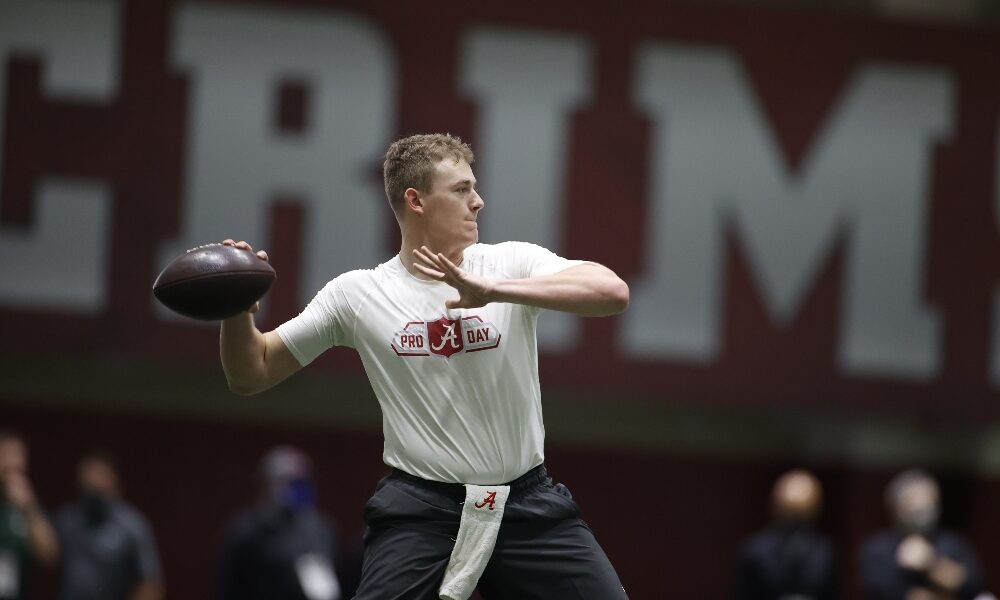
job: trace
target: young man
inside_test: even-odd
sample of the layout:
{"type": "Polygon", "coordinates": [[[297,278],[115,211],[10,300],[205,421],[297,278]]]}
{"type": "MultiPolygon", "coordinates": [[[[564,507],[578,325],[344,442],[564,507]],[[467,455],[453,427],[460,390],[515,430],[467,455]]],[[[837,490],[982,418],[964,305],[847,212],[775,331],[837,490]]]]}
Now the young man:
{"type": "MultiPolygon", "coordinates": [[[[357,349],[382,409],[385,441],[383,459],[393,472],[380,482],[364,513],[368,528],[359,600],[465,598],[477,587],[488,600],[524,598],[615,599],[626,597],[617,575],[563,485],[554,485],[542,465],[544,432],[537,370],[536,319],[543,308],[590,316],[609,316],[626,310],[629,287],[610,270],[596,263],[566,260],[541,247],[525,243],[478,244],[477,218],[485,203],[476,190],[471,147],[450,135],[432,134],[407,137],[390,145],[384,161],[385,189],[403,235],[400,254],[375,268],[344,273],[325,286],[300,315],[267,334],[257,331],[250,311],[222,322],[221,357],[231,390],[248,395],[274,386],[335,344],[357,349]]],[[[224,242],[248,249],[246,242],[224,242]]]]}
{"type": "Polygon", "coordinates": [[[161,600],[164,595],[162,571],[152,529],[145,517],[122,497],[118,468],[110,455],[99,451],[86,454],[78,462],[77,477],[80,499],[64,507],[56,516],[55,524],[61,548],[59,600],[161,600]]]}

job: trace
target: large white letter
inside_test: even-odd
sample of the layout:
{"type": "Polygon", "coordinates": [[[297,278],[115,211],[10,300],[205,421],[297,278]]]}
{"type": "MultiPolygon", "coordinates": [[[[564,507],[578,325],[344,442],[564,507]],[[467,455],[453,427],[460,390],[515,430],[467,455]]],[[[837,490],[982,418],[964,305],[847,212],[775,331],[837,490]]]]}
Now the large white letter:
{"type": "MultiPolygon", "coordinates": [[[[0,304],[58,309],[95,314],[105,307],[107,296],[108,245],[111,207],[110,191],[105,183],[79,179],[45,178],[36,183],[36,218],[31,229],[0,228],[0,304]]],[[[39,57],[43,65],[43,93],[49,98],[79,102],[106,103],[117,93],[118,79],[117,41],[118,37],[117,7],[109,2],[84,2],[45,0],[0,0],[0,182],[3,178],[4,118],[6,114],[6,62],[13,53],[23,53],[39,57]]]]}
{"type": "Polygon", "coordinates": [[[259,245],[268,239],[267,215],[270,202],[278,195],[299,197],[306,205],[301,300],[308,300],[326,281],[346,270],[374,265],[385,258],[388,207],[374,170],[391,133],[395,92],[394,64],[385,35],[360,18],[336,12],[300,12],[217,5],[196,4],[183,7],[175,18],[174,61],[190,77],[191,93],[188,162],[181,238],[162,248],[161,263],[194,246],[235,236],[259,245]],[[311,91],[306,127],[301,133],[283,134],[273,126],[279,87],[283,80],[301,82],[311,91]]]}
{"type": "MultiPolygon", "coordinates": [[[[461,89],[476,100],[479,111],[477,127],[477,154],[482,158],[477,167],[487,211],[481,221],[484,241],[518,240],[532,242],[562,254],[565,224],[564,206],[568,159],[569,119],[570,113],[591,97],[590,49],[582,39],[570,36],[484,28],[469,34],[462,45],[461,89]]],[[[579,334],[579,320],[561,312],[544,316],[539,325],[539,344],[550,350],[563,350],[573,345],[579,334]]]]}
{"type": "Polygon", "coordinates": [[[779,323],[790,322],[821,266],[840,239],[846,248],[838,357],[841,368],[849,372],[924,378],[935,375],[940,365],[940,319],[923,301],[923,275],[931,148],[950,132],[952,109],[951,85],[947,77],[936,71],[871,66],[858,71],[796,175],[791,175],[738,63],[725,52],[652,46],[640,50],[636,101],[656,125],[651,171],[653,196],[646,236],[653,255],[650,271],[635,289],[632,307],[627,315],[624,340],[629,353],[702,361],[712,360],[719,351],[723,235],[727,224],[738,233],[772,317],[779,323]]]}

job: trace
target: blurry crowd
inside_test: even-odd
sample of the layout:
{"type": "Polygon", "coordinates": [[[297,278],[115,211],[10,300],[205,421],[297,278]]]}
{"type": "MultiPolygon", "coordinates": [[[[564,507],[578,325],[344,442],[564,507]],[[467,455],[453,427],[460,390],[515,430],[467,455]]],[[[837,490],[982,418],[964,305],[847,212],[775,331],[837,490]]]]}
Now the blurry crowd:
{"type": "MultiPolygon", "coordinates": [[[[885,505],[892,525],[870,536],[861,547],[857,568],[863,597],[867,600],[997,600],[984,587],[980,563],[970,543],[958,533],[939,526],[941,496],[938,482],[925,471],[914,469],[897,474],[885,488],[885,505]]],[[[823,494],[821,484],[813,474],[803,470],[793,470],[779,477],[771,491],[772,521],[767,527],[746,541],[740,552],[734,588],[736,600],[831,600],[838,597],[836,554],[833,544],[815,529],[821,511],[823,494]]]]}
{"type": "MultiPolygon", "coordinates": [[[[35,569],[46,569],[56,574],[58,600],[160,600],[164,595],[163,576],[152,530],[146,518],[124,499],[115,459],[106,452],[92,452],[81,457],[76,470],[79,498],[50,515],[42,510],[29,477],[29,455],[26,441],[16,432],[0,430],[0,600],[25,600],[32,597],[28,577],[35,569]]],[[[345,557],[334,523],[317,510],[311,459],[295,448],[284,446],[272,449],[262,458],[259,475],[260,496],[228,524],[217,559],[215,597],[220,600],[338,600],[350,597],[359,575],[353,556],[345,557]]]]}
{"type": "MultiPolygon", "coordinates": [[[[146,518],[124,499],[115,458],[104,452],[91,452],[81,457],[76,470],[78,498],[51,515],[42,510],[29,479],[28,448],[23,438],[12,431],[0,432],[0,600],[23,600],[32,597],[27,583],[33,569],[47,569],[56,574],[59,600],[160,600],[164,595],[163,577],[153,532],[146,518]]],[[[342,543],[334,523],[317,509],[312,462],[302,451],[282,445],[267,452],[259,464],[259,496],[227,525],[217,557],[215,598],[222,600],[337,600],[350,598],[360,576],[356,548],[342,543]]],[[[859,582],[866,600],[996,600],[984,589],[981,568],[974,549],[961,534],[939,526],[941,495],[937,480],[922,470],[908,470],[897,475],[885,488],[885,505],[892,524],[864,541],[856,566],[859,582]]],[[[772,519],[769,525],[746,541],[740,550],[733,591],[737,600],[834,600],[845,590],[838,590],[836,547],[815,526],[822,512],[823,492],[819,479],[805,470],[793,470],[776,479],[771,496],[772,519]]]]}

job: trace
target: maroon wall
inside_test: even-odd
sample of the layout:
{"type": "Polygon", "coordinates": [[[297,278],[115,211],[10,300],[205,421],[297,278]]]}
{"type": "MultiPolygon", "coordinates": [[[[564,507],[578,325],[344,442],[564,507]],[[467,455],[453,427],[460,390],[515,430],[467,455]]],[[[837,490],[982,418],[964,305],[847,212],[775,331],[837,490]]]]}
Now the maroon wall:
{"type": "MultiPolygon", "coordinates": [[[[819,404],[836,409],[910,409],[976,416],[997,414],[997,392],[989,381],[991,304],[998,273],[992,257],[1000,246],[994,211],[1000,83],[994,72],[996,30],[985,26],[936,26],[825,12],[666,3],[622,6],[616,3],[438,3],[433,11],[400,7],[394,2],[245,2],[245,6],[276,5],[306,14],[357,15],[390,40],[397,77],[395,132],[448,130],[477,143],[476,117],[483,108],[457,88],[463,36],[477,26],[580,36],[592,48],[593,96],[588,105],[569,115],[566,181],[565,255],[605,262],[632,283],[643,280],[658,257],[650,256],[651,233],[644,228],[650,205],[652,124],[636,107],[635,87],[638,48],[649,42],[718,50],[736,58],[746,75],[745,85],[766,116],[780,156],[795,177],[850,84],[861,70],[874,64],[942,73],[954,97],[949,136],[931,149],[928,234],[919,301],[941,314],[940,365],[912,382],[886,371],[869,376],[847,373],[837,363],[847,242],[835,243],[790,322],[776,322],[761,291],[761,279],[734,231],[727,238],[720,354],[709,360],[667,360],[626,355],[619,320],[591,320],[568,353],[546,357],[542,369],[553,384],[599,387],[615,377],[636,391],[714,403],[819,404]],[[419,51],[410,48],[413,31],[421,31],[419,51]],[[937,398],[952,395],[946,407],[937,398]]],[[[107,307],[100,314],[84,316],[0,301],[0,331],[26,352],[45,354],[54,342],[79,352],[108,351],[215,360],[214,332],[161,319],[152,309],[148,289],[158,270],[157,245],[179,234],[187,178],[185,161],[191,150],[191,81],[171,60],[179,1],[126,0],[120,4],[120,93],[104,106],[48,98],[42,89],[46,62],[30,51],[7,56],[7,102],[0,230],[30,232],[37,216],[33,192],[45,175],[100,178],[111,183],[114,195],[107,307]]],[[[302,222],[310,217],[284,201],[276,203],[269,238],[254,241],[269,248],[282,280],[269,298],[269,326],[296,313],[302,305],[295,292],[300,272],[302,222]]],[[[337,362],[333,369],[357,373],[356,362],[337,362]]],[[[378,182],[378,156],[372,156],[371,181],[378,182]]],[[[387,214],[386,231],[396,227],[387,214]]]]}

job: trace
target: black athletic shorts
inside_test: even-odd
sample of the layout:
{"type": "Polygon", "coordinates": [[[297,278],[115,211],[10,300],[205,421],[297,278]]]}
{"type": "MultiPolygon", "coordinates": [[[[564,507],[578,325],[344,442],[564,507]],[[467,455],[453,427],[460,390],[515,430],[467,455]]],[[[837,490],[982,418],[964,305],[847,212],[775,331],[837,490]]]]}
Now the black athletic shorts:
{"type": "MultiPolygon", "coordinates": [[[[542,465],[512,482],[494,552],[479,582],[478,591],[487,600],[628,600],[614,569],[589,528],[579,517],[580,510],[565,485],[553,483],[542,465]]],[[[362,578],[355,600],[437,600],[440,586],[454,546],[465,496],[464,486],[424,480],[394,469],[392,473],[380,481],[365,508],[366,531],[362,578]]]]}

